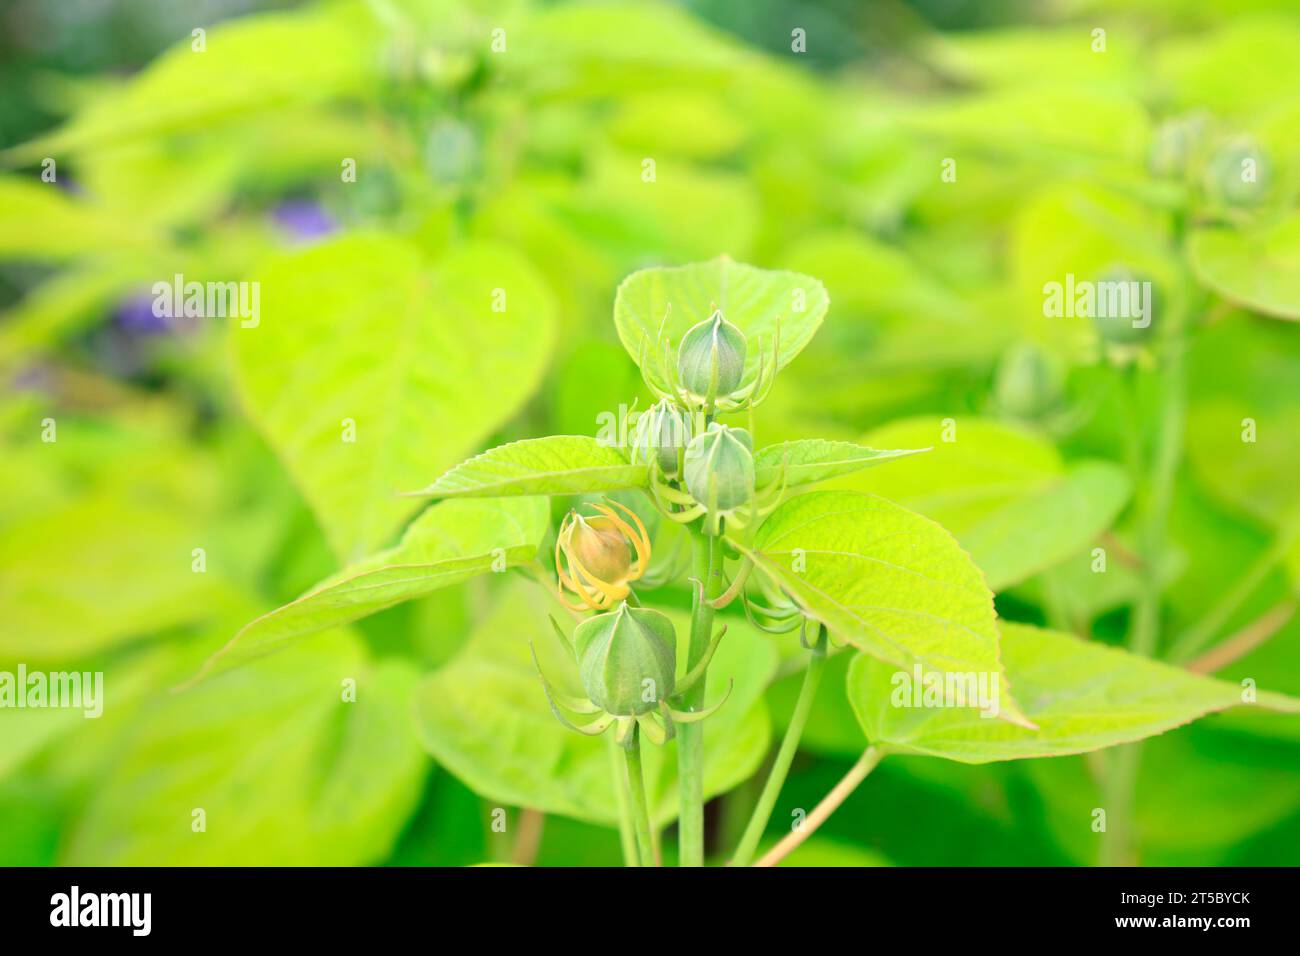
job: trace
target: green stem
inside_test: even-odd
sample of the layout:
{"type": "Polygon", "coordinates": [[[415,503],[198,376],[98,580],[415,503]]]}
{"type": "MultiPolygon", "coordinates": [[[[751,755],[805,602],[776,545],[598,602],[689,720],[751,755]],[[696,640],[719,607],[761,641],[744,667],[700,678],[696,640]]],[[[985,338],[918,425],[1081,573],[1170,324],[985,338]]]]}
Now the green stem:
{"type": "Polygon", "coordinates": [[[817,830],[825,821],[856,789],[882,759],[884,753],[869,745],[849,771],[822,800],[796,829],[785,837],[753,865],[757,867],[774,867],[817,830]]]}
{"type": "Polygon", "coordinates": [[[618,754],[620,748],[611,735],[606,735],[606,741],[615,788],[618,811],[620,843],[625,865],[631,867],[640,866],[631,808],[631,797],[629,783],[618,754]]]}
{"type": "MultiPolygon", "coordinates": [[[[1150,463],[1149,493],[1142,498],[1138,538],[1142,586],[1133,613],[1129,637],[1130,650],[1142,656],[1154,656],[1159,643],[1163,592],[1162,579],[1163,557],[1175,479],[1182,459],[1187,397],[1185,329],[1192,313],[1174,313],[1165,343],[1165,364],[1159,380],[1158,431],[1150,463]]],[[[1136,793],[1142,750],[1140,742],[1119,748],[1112,753],[1103,791],[1107,818],[1107,833],[1100,850],[1103,865],[1129,865],[1137,861],[1133,822],[1136,811],[1136,793]]],[[[1140,466],[1133,480],[1142,481],[1140,466]]]]}
{"type": "Polygon", "coordinates": [[[1159,613],[1162,596],[1161,567],[1174,481],[1181,458],[1186,406],[1184,343],[1180,334],[1171,337],[1167,364],[1161,383],[1160,428],[1151,469],[1151,491],[1145,510],[1140,551],[1143,562],[1143,588],[1138,601],[1131,637],[1131,646],[1135,653],[1150,657],[1155,652],[1159,633],[1159,613]]]}
{"type": "Polygon", "coordinates": [[[825,627],[821,626],[816,644],[808,659],[802,686],[789,724],[763,790],[731,862],[731,866],[748,866],[751,861],[769,821],[795,755],[825,668],[827,656],[827,636],[825,627]]]}
{"type": "Polygon", "coordinates": [[[632,812],[641,866],[646,867],[654,866],[655,861],[652,836],[642,770],[639,736],[639,727],[634,724],[630,732],[630,739],[625,751],[628,785],[631,800],[632,812]]]}
{"type": "MultiPolygon", "coordinates": [[[[702,722],[682,723],[678,733],[678,753],[680,800],[679,844],[680,866],[702,866],[704,861],[703,792],[704,763],[702,722]]],[[[721,539],[695,532],[694,575],[703,588],[697,588],[693,600],[687,669],[693,668],[703,655],[711,639],[714,611],[709,601],[720,593],[724,560],[721,539]]],[[[702,678],[683,698],[684,710],[695,711],[703,706],[706,689],[706,678],[702,678]]]]}

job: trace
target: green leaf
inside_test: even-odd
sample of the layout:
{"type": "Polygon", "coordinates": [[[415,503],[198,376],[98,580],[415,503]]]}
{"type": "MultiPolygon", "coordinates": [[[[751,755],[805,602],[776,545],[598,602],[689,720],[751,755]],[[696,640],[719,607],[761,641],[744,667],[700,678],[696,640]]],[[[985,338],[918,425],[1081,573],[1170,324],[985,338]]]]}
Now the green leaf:
{"type": "Polygon", "coordinates": [[[988,150],[1004,162],[1030,158],[1045,163],[1069,158],[1075,165],[1082,159],[1139,160],[1147,139],[1149,124],[1148,112],[1136,98],[1109,90],[1076,88],[1036,83],[996,89],[964,96],[939,99],[928,109],[909,109],[902,119],[906,128],[925,134],[942,136],[947,143],[988,150]]]}
{"type": "Polygon", "coordinates": [[[104,489],[5,526],[0,536],[0,615],[0,658],[50,663],[74,661],[132,640],[196,622],[233,596],[231,586],[219,573],[194,574],[192,551],[210,528],[174,506],[130,500],[131,492],[104,489]]]}
{"type": "Polygon", "coordinates": [[[781,477],[783,473],[788,487],[812,484],[855,472],[884,462],[929,450],[927,449],[880,450],[849,442],[814,439],[788,441],[763,448],[755,456],[756,485],[762,487],[781,477]]]}
{"type": "Polygon", "coordinates": [[[552,436],[513,442],[490,450],[454,467],[431,484],[413,495],[445,498],[458,497],[492,497],[512,495],[565,495],[648,487],[648,466],[630,463],[618,449],[586,436],[552,436]]]}
{"type": "Polygon", "coordinates": [[[262,321],[254,328],[233,327],[241,388],[254,419],[269,438],[319,518],[339,557],[353,561],[383,544],[416,505],[398,494],[459,460],[512,415],[537,387],[552,345],[554,314],[551,295],[533,269],[506,249],[486,244],[465,243],[437,263],[427,263],[416,246],[391,236],[359,234],[274,259],[261,273],[262,321]]]}
{"type": "Polygon", "coordinates": [[[1294,215],[1279,222],[1260,229],[1246,231],[1224,228],[1204,228],[1193,231],[1189,239],[1189,253],[1192,266],[1200,281],[1226,298],[1248,308],[1277,318],[1300,320],[1300,215],[1294,215]]]}
{"type": "MultiPolygon", "coordinates": [[[[556,602],[544,600],[536,587],[520,582],[504,593],[457,658],[425,679],[417,693],[416,716],[420,739],[440,763],[479,794],[502,805],[526,806],[611,827],[618,821],[611,760],[622,755],[612,753],[612,729],[602,738],[589,738],[562,727],[550,711],[528,646],[533,641],[547,677],[566,693],[580,694],[575,664],[553,635],[545,614],[549,611],[567,624],[571,620],[556,602]]],[[[771,733],[762,694],[777,665],[773,643],[740,622],[733,621],[710,666],[708,704],[716,703],[732,678],[736,684],[727,703],[705,724],[705,798],[727,791],[754,773],[766,754],[771,733]]],[[[675,741],[662,748],[649,745],[642,748],[649,802],[659,824],[667,825],[677,814],[675,741]]],[[[671,612],[678,636],[679,672],[690,633],[685,614],[671,612]]]]}
{"type": "Polygon", "coordinates": [[[1085,461],[1066,465],[1052,444],[1028,432],[999,423],[972,418],[957,420],[952,436],[944,436],[941,423],[935,418],[920,417],[892,423],[868,434],[863,441],[871,445],[934,445],[931,453],[853,480],[851,486],[897,501],[937,521],[953,533],[985,573],[990,587],[1000,592],[1095,545],[1099,535],[1110,527],[1132,493],[1124,470],[1110,463],[1085,461]]]}
{"type": "Polygon", "coordinates": [[[69,838],[65,862],[72,865],[362,865],[385,858],[417,802],[428,762],[409,731],[410,697],[417,678],[410,666],[396,661],[375,664],[366,660],[360,640],[343,631],[222,676],[182,694],[162,694],[139,720],[137,731],[92,792],[89,806],[69,838]],[[193,810],[204,810],[206,831],[195,832],[193,810]],[[346,681],[355,681],[355,701],[345,699],[346,681]]]}
{"type": "Polygon", "coordinates": [[[593,96],[685,86],[692,89],[712,88],[733,82],[737,69],[750,60],[750,55],[732,36],[705,25],[685,11],[671,6],[586,3],[540,7],[511,39],[510,55],[503,57],[502,68],[511,72],[513,82],[543,93],[593,96]]]}
{"type": "MultiPolygon", "coordinates": [[[[642,372],[650,385],[667,391],[668,385],[662,369],[664,358],[655,352],[659,329],[675,345],[689,328],[707,318],[715,306],[749,337],[743,384],[755,379],[760,358],[767,348],[768,362],[779,319],[780,339],[778,370],[789,364],[809,342],[821,324],[829,305],[825,289],[817,279],[794,272],[764,270],[723,257],[680,267],[643,269],[628,276],[618,288],[615,303],[615,324],[624,347],[639,365],[645,356],[642,372]]],[[[665,360],[676,363],[674,351],[665,360]]]]}
{"type": "Polygon", "coordinates": [[[2,177],[0,181],[0,259],[43,260],[60,260],[102,251],[147,248],[154,238],[148,230],[140,228],[135,221],[111,215],[88,201],[72,199],[55,184],[21,180],[15,177],[2,177]]]}
{"type": "Polygon", "coordinates": [[[1154,74],[1177,108],[1208,110],[1223,115],[1253,115],[1267,110],[1277,103],[1279,90],[1293,90],[1300,86],[1300,27],[1292,17],[1280,12],[1234,16],[1215,29],[1176,33],[1158,46],[1153,60],[1154,74]],[[1224,77],[1233,77],[1233,82],[1225,84],[1224,77]]]}
{"type": "Polygon", "coordinates": [[[1188,416],[1187,439],[1188,456],[1198,481],[1217,497],[1269,527],[1283,527],[1300,517],[1300,505],[1296,493],[1296,475],[1300,473],[1300,356],[1293,327],[1240,313],[1226,317],[1197,333],[1189,355],[1189,380],[1193,391],[1188,416]]]}
{"type": "Polygon", "coordinates": [[[1073,557],[1111,526],[1131,495],[1131,484],[1123,468],[1110,462],[1080,462],[1048,486],[1019,501],[1004,506],[959,537],[977,564],[983,569],[991,589],[999,592],[1042,570],[1073,557]]]}
{"type": "Polygon", "coordinates": [[[623,275],[647,261],[688,261],[713,255],[720,247],[742,257],[751,250],[760,215],[760,204],[752,184],[739,174],[698,167],[669,156],[656,156],[656,180],[651,187],[640,179],[644,154],[608,153],[584,154],[583,163],[588,173],[575,188],[562,191],[553,197],[555,214],[589,247],[593,247],[616,275],[623,275]],[[701,220],[712,223],[707,231],[696,227],[701,220]]]}
{"type": "Polygon", "coordinates": [[[490,571],[499,571],[533,561],[550,520],[546,499],[533,497],[498,501],[445,501],[429,508],[409,527],[400,544],[352,566],[323,581],[305,595],[247,624],[227,645],[209,659],[199,677],[275,651],[293,639],[350,622],[490,571]]]}
{"type": "MultiPolygon", "coordinates": [[[[896,701],[911,700],[911,686],[895,678],[896,668],[860,655],[849,668],[848,691],[863,730],[873,743],[893,752],[924,754],[968,763],[1077,754],[1138,740],[1181,726],[1201,716],[1242,704],[1243,687],[1197,675],[1156,661],[1070,635],[1017,624],[1002,623],[1002,646],[1006,672],[1026,715],[1039,726],[1033,730],[982,716],[978,708],[895,706],[896,701]]],[[[1300,712],[1300,700],[1279,694],[1259,692],[1259,706],[1290,713],[1300,712]]]]}
{"type": "Polygon", "coordinates": [[[190,37],[178,43],[116,91],[94,102],[56,132],[10,151],[10,157],[22,163],[78,151],[87,147],[183,130],[208,128],[215,122],[251,111],[271,111],[289,104],[319,102],[361,88],[379,73],[377,34],[369,16],[343,3],[328,8],[290,14],[276,13],[242,18],[208,29],[203,52],[194,51],[190,37]]]}
{"type": "MultiPolygon", "coordinates": [[[[759,530],[748,556],[813,618],[825,624],[833,636],[896,666],[1002,673],[992,596],[978,570],[948,532],[928,519],[882,499],[852,492],[824,491],[797,496],[778,508],[759,530]]],[[[1002,711],[1008,720],[1023,719],[1013,700],[1002,711]]]]}

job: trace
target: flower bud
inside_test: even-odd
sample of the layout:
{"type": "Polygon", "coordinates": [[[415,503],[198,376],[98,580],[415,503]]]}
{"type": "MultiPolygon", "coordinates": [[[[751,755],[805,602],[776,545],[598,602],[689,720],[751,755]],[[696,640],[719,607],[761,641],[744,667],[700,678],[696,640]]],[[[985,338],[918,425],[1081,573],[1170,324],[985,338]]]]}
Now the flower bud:
{"type": "Polygon", "coordinates": [[[657,463],[665,478],[675,479],[680,476],[682,456],[692,436],[691,418],[668,399],[663,399],[638,417],[634,441],[634,459],[657,463]]]}
{"type": "Polygon", "coordinates": [[[703,398],[711,394],[715,396],[727,396],[738,389],[743,379],[747,345],[746,337],[740,329],[724,319],[720,310],[715,310],[711,317],[697,324],[687,331],[681,340],[678,351],[678,369],[680,382],[692,395],[703,398]]]}
{"type": "Polygon", "coordinates": [[[751,436],[743,429],[728,427],[715,422],[711,424],[706,432],[693,438],[686,451],[684,474],[687,489],[696,501],[706,506],[715,506],[720,511],[727,511],[748,504],[754,494],[755,476],[751,436]]]}
{"type": "Polygon", "coordinates": [[[1026,420],[1035,420],[1055,407],[1060,401],[1063,389],[1061,369],[1041,347],[1029,342],[1022,342],[1009,349],[1000,359],[995,378],[995,394],[998,406],[1009,415],[1026,420]]]}
{"type": "Polygon", "coordinates": [[[1154,132],[1147,156],[1148,169],[1155,177],[1167,179],[1181,179],[1185,177],[1202,152],[1209,125],[1208,116],[1203,113],[1193,113],[1188,115],[1171,118],[1160,124],[1154,132]]]}
{"type": "Polygon", "coordinates": [[[1107,269],[1095,282],[1096,294],[1093,309],[1092,322],[1100,338],[1107,344],[1119,346],[1132,346],[1140,344],[1149,337],[1154,326],[1153,317],[1156,311],[1154,284],[1145,276],[1121,264],[1107,269]]]}
{"type": "Polygon", "coordinates": [[[658,709],[659,702],[671,696],[674,690],[676,663],[676,637],[672,623],[663,613],[646,608],[632,607],[624,603],[616,611],[599,614],[577,625],[573,637],[581,681],[588,698],[607,713],[619,716],[634,716],[658,709]]]}
{"type": "Polygon", "coordinates": [[[1219,144],[1211,155],[1204,172],[1204,189],[1207,200],[1214,206],[1238,209],[1260,205],[1267,197],[1271,174],[1271,165],[1260,147],[1248,137],[1236,137],[1219,144]]]}
{"type": "Polygon", "coordinates": [[[574,528],[569,542],[568,555],[580,562],[581,566],[594,578],[609,582],[616,582],[626,579],[632,559],[631,549],[625,536],[606,519],[601,516],[586,519],[581,515],[575,515],[574,528]]]}
{"type": "Polygon", "coordinates": [[[563,521],[557,536],[555,560],[562,595],[565,588],[573,592],[586,608],[603,609],[627,597],[631,583],[643,575],[650,559],[650,542],[643,524],[633,511],[617,502],[611,503],[632,519],[635,527],[608,506],[596,505],[597,515],[588,517],[572,510],[563,521]],[[637,554],[633,561],[633,548],[637,554]]]}

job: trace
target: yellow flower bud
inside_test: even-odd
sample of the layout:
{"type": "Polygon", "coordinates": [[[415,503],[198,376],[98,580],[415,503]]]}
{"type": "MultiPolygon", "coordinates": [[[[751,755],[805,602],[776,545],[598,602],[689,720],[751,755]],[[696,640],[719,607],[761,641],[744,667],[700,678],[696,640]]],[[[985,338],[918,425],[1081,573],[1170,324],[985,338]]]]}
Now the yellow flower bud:
{"type": "Polygon", "coordinates": [[[565,604],[576,609],[583,607],[600,610],[607,608],[629,596],[631,583],[643,575],[650,561],[650,541],[643,523],[632,510],[617,502],[610,502],[631,518],[631,524],[607,505],[594,505],[598,514],[588,517],[571,510],[562,523],[557,537],[555,559],[561,600],[566,589],[578,597],[581,605],[565,604]]]}

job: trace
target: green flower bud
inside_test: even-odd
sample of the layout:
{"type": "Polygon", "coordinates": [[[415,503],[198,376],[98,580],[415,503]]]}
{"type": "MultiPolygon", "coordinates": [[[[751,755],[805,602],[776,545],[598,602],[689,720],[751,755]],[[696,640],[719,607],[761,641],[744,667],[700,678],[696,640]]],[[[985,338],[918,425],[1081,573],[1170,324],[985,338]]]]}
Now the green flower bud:
{"type": "Polygon", "coordinates": [[[680,477],[681,461],[686,447],[691,439],[693,429],[690,416],[680,409],[667,398],[648,409],[638,417],[634,439],[634,460],[657,462],[665,478],[674,479],[680,477]]]}
{"type": "Polygon", "coordinates": [[[1204,188],[1207,199],[1212,205],[1229,208],[1247,208],[1259,205],[1266,200],[1271,179],[1271,164],[1259,146],[1248,137],[1235,137],[1217,145],[1206,166],[1204,176],[1204,188]]]}
{"type": "Polygon", "coordinates": [[[579,624],[573,634],[581,681],[588,698],[607,713],[619,716],[633,716],[656,710],[660,702],[673,695],[676,669],[676,636],[672,623],[663,613],[646,608],[632,607],[624,603],[616,611],[600,614],[579,624]]]}
{"type": "Polygon", "coordinates": [[[680,383],[693,395],[702,398],[710,394],[711,385],[716,374],[716,384],[713,388],[713,394],[720,397],[729,395],[739,387],[743,377],[747,346],[746,337],[740,329],[724,319],[720,310],[715,310],[712,316],[689,329],[681,340],[678,351],[678,368],[680,383]]]}
{"type": "Polygon", "coordinates": [[[1161,123],[1154,132],[1147,158],[1149,171],[1156,177],[1170,179],[1184,178],[1202,150],[1208,131],[1208,117],[1203,113],[1194,113],[1189,115],[1172,118],[1161,123]]]}
{"type": "Polygon", "coordinates": [[[711,504],[712,493],[716,493],[716,506],[719,511],[727,511],[748,504],[754,494],[755,474],[752,439],[746,430],[712,423],[706,432],[695,437],[687,447],[684,472],[687,489],[698,502],[707,506],[711,504]]]}
{"type": "Polygon", "coordinates": [[[1063,390],[1062,374],[1060,368],[1045,351],[1033,343],[1023,342],[1012,347],[1002,356],[996,372],[994,389],[998,406],[1007,413],[1017,418],[1032,420],[1038,419],[1060,403],[1063,390]]]}
{"type": "Polygon", "coordinates": [[[1093,309],[1092,323],[1101,339],[1108,344],[1120,346],[1131,346],[1140,344],[1148,339],[1154,327],[1154,319],[1158,306],[1155,300],[1155,286],[1147,276],[1121,265],[1108,268],[1096,281],[1096,294],[1093,309]],[[1112,296],[1110,290],[1124,292],[1123,296],[1112,296]],[[1117,304],[1123,305],[1127,301],[1127,308],[1113,308],[1117,304]]]}

